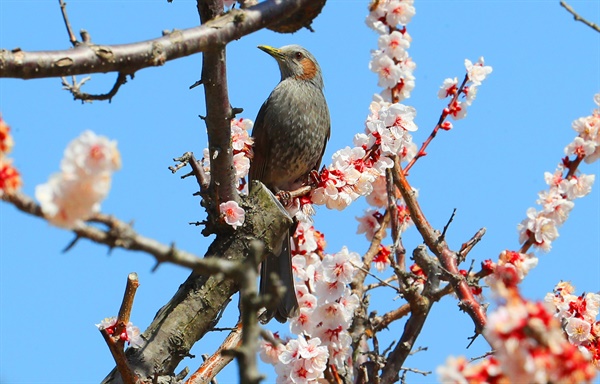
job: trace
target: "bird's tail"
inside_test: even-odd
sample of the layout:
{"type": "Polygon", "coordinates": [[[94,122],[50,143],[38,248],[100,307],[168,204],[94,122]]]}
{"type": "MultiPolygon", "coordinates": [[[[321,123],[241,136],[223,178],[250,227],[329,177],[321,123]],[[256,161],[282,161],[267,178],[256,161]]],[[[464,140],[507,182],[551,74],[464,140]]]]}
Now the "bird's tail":
{"type": "Polygon", "coordinates": [[[266,323],[274,317],[278,321],[282,323],[286,323],[288,318],[297,316],[299,308],[294,285],[294,280],[291,262],[291,250],[290,235],[288,234],[283,242],[282,248],[279,255],[269,254],[263,262],[261,268],[260,295],[263,296],[273,292],[273,275],[278,278],[286,289],[284,296],[277,306],[267,309],[261,316],[261,322],[266,323]]]}

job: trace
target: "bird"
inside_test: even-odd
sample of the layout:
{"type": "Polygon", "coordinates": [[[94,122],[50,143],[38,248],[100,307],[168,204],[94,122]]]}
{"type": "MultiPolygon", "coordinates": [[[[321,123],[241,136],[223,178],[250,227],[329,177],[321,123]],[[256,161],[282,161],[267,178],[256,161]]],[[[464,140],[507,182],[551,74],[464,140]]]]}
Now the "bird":
{"type": "MultiPolygon", "coordinates": [[[[262,45],[257,47],[277,60],[281,76],[280,81],[260,108],[251,134],[254,140],[253,155],[249,172],[249,182],[259,180],[271,191],[275,194],[293,191],[309,183],[311,172],[318,171],[330,134],[330,114],[323,91],[324,85],[321,69],[314,56],[306,49],[298,45],[288,45],[278,48],[262,45]]],[[[279,254],[268,254],[261,266],[260,294],[264,295],[273,291],[273,274],[277,275],[286,290],[284,296],[275,308],[267,308],[261,317],[261,322],[266,323],[273,318],[282,323],[299,313],[291,262],[291,237],[296,228],[294,224],[282,244],[279,254]]]]}

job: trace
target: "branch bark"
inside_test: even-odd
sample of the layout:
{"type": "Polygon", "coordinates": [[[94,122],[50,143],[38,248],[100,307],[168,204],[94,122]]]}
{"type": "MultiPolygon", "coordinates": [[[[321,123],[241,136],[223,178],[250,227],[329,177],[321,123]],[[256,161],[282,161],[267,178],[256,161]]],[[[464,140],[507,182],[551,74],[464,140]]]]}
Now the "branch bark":
{"type": "Polygon", "coordinates": [[[32,79],[96,73],[119,72],[125,74],[132,74],[143,68],[163,65],[168,61],[206,51],[212,47],[224,45],[263,28],[288,16],[309,4],[314,0],[269,0],[243,10],[235,9],[200,26],[183,30],[174,30],[159,38],[130,44],[114,45],[81,44],[72,49],[65,50],[27,52],[17,48],[10,50],[0,49],[0,78],[9,78],[32,79]]]}
{"type": "MultiPolygon", "coordinates": [[[[157,314],[152,323],[141,336],[148,342],[141,348],[129,348],[126,353],[130,367],[139,378],[144,379],[166,376],[173,377],[175,369],[184,357],[188,356],[191,346],[215,326],[214,321],[231,296],[237,292],[239,287],[237,282],[220,274],[213,274],[208,276],[192,273],[169,302],[157,314]]],[[[258,239],[263,242],[267,251],[272,251],[281,242],[292,222],[291,218],[270,192],[260,183],[253,183],[251,192],[246,203],[246,223],[233,234],[219,234],[208,250],[205,257],[217,257],[232,261],[243,260],[246,256],[252,239],[258,239]]],[[[102,383],[122,383],[120,375],[114,369],[102,383]]]]}

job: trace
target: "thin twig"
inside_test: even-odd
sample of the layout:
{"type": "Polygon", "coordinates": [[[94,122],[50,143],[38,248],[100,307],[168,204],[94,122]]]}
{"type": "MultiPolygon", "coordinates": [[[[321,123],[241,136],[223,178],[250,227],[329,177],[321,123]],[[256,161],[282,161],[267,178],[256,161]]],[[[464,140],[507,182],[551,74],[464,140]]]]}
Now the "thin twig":
{"type": "Polygon", "coordinates": [[[106,329],[101,329],[100,332],[108,346],[111,353],[116,364],[118,372],[120,373],[124,384],[134,384],[138,383],[138,378],[128,365],[126,357],[123,348],[122,344],[114,340],[111,336],[106,329]]]}
{"type": "Polygon", "coordinates": [[[428,137],[421,146],[417,153],[411,160],[403,169],[404,175],[408,175],[409,171],[416,162],[422,157],[426,155],[425,151],[430,143],[436,136],[441,127],[448,115],[446,111],[450,109],[456,102],[458,98],[462,92],[469,78],[467,73],[462,83],[458,89],[456,93],[452,98],[440,116],[436,125],[428,137]]]}
{"type": "Polygon", "coordinates": [[[125,331],[129,321],[135,293],[139,285],[138,277],[136,273],[130,273],[128,276],[125,292],[112,335],[108,333],[108,329],[101,329],[100,331],[107,344],[123,380],[124,384],[133,384],[138,382],[138,377],[130,368],[124,353],[124,347],[126,340],[121,339],[121,334],[125,331]]]}
{"type": "Polygon", "coordinates": [[[360,266],[358,266],[353,263],[352,264],[353,266],[358,269],[369,275],[379,281],[381,285],[383,285],[387,286],[391,288],[395,291],[400,294],[402,293],[399,288],[392,285],[388,283],[384,280],[375,275],[365,268],[360,266]]]}
{"type": "Polygon", "coordinates": [[[597,32],[600,32],[600,26],[594,23],[589,21],[582,17],[569,5],[564,1],[561,1],[560,4],[563,7],[570,13],[572,14],[575,20],[575,21],[579,21],[583,23],[593,29],[597,32]]]}
{"type": "Polygon", "coordinates": [[[59,0],[59,2],[63,19],[69,36],[69,40],[73,46],[74,47],[78,46],[79,42],[76,38],[72,30],[68,17],[66,10],[66,5],[67,5],[63,0],[59,0]]]}
{"type": "Polygon", "coordinates": [[[130,322],[130,317],[134,299],[136,291],[139,286],[139,282],[137,273],[133,272],[128,275],[127,283],[123,299],[118,315],[117,319],[117,323],[123,323],[126,325],[130,322]]]}

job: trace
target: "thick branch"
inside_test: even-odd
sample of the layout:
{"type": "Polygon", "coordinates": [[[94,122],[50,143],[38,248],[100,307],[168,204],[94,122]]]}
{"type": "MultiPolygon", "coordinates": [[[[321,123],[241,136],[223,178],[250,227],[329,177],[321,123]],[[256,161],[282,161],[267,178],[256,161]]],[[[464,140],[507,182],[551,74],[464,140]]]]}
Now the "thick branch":
{"type": "Polygon", "coordinates": [[[201,26],[183,30],[175,30],[159,38],[131,44],[113,45],[82,44],[72,49],[66,50],[27,52],[17,48],[12,50],[0,49],[0,77],[28,79],[54,77],[95,73],[119,72],[125,74],[132,74],[142,68],[162,65],[168,61],[206,51],[212,47],[224,45],[256,31],[293,13],[299,9],[310,4],[313,0],[268,0],[244,10],[236,9],[201,26]]]}
{"type": "MultiPolygon", "coordinates": [[[[215,320],[232,295],[240,288],[236,279],[227,278],[221,273],[216,273],[209,276],[202,276],[196,273],[192,273],[169,302],[157,314],[154,320],[142,336],[147,342],[141,349],[129,348],[126,352],[129,365],[138,377],[144,379],[156,376],[173,376],[175,369],[184,357],[189,355],[189,351],[196,341],[202,338],[215,324],[215,320]]],[[[218,234],[216,238],[207,251],[206,256],[212,256],[220,260],[237,261],[243,260],[249,250],[249,245],[252,239],[260,239],[264,244],[266,250],[272,251],[283,240],[292,222],[290,217],[267,189],[261,183],[253,183],[250,195],[245,205],[246,213],[246,223],[232,234],[218,234]]],[[[114,370],[103,383],[122,383],[118,374],[114,370]]]]}
{"type": "MultiPolygon", "coordinates": [[[[226,57],[225,44],[215,44],[204,51],[202,65],[202,81],[204,85],[206,109],[206,122],[210,155],[211,182],[209,188],[210,202],[214,202],[214,206],[207,206],[209,217],[217,217],[219,203],[239,200],[237,189],[237,177],[233,162],[233,152],[230,144],[231,140],[231,132],[230,121],[233,116],[228,96],[226,68],[226,57]]],[[[202,23],[207,24],[214,19],[218,19],[223,9],[223,0],[212,0],[210,1],[198,1],[198,9],[202,23]]]]}

